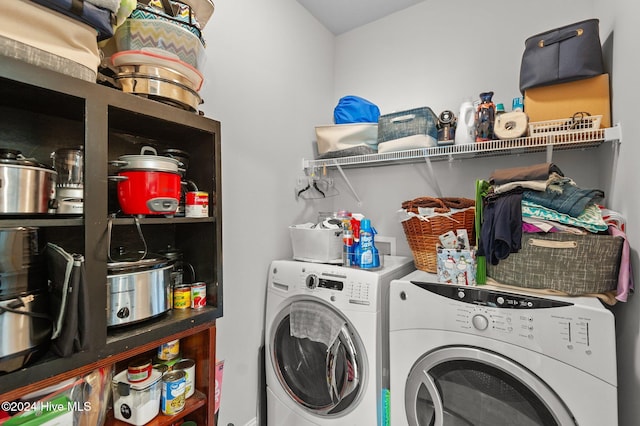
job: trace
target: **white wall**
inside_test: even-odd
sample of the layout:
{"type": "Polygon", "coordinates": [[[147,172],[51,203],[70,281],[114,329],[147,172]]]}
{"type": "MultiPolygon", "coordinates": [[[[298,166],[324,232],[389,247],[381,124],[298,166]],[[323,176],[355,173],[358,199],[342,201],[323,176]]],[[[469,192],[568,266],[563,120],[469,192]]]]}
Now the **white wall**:
{"type": "Polygon", "coordinates": [[[331,108],[333,45],[333,36],[316,21],[294,0],[277,0],[266,2],[243,0],[215,0],[215,12],[204,31],[207,44],[206,82],[201,94],[205,102],[201,109],[207,116],[221,121],[222,144],[224,316],[217,323],[217,356],[225,361],[219,424],[242,426],[256,417],[258,385],[258,351],[262,341],[265,291],[268,265],[272,259],[292,257],[287,227],[309,206],[296,202],[294,195],[295,178],[301,173],[301,158],[312,155],[313,126],[324,111],[331,108]]]}
{"type": "MultiPolygon", "coordinates": [[[[640,39],[640,27],[637,20],[640,15],[640,4],[633,0],[596,0],[596,15],[602,16],[601,29],[609,36],[604,45],[611,44],[612,48],[608,58],[612,71],[612,103],[614,119],[622,124],[623,141],[621,145],[612,198],[612,206],[627,218],[627,233],[632,249],[631,255],[636,283],[640,275],[638,268],[639,262],[637,249],[640,245],[640,218],[638,214],[640,207],[637,184],[640,180],[638,161],[640,157],[640,146],[635,142],[640,131],[640,123],[637,116],[640,92],[636,77],[640,74],[640,60],[637,54],[637,44],[636,40],[640,39]]],[[[640,406],[637,401],[637,396],[640,392],[640,302],[637,295],[631,297],[628,302],[619,304],[614,307],[617,327],[619,422],[620,426],[630,426],[637,425],[640,418],[640,406]]]]}
{"type": "MultiPolygon", "coordinates": [[[[336,38],[335,80],[334,99],[351,93],[362,96],[377,104],[382,114],[428,105],[436,115],[447,108],[457,114],[461,103],[466,98],[479,99],[479,92],[494,91],[493,100],[510,110],[512,98],[521,96],[518,86],[520,61],[526,38],[539,32],[572,22],[593,17],[593,3],[576,0],[558,2],[550,0],[540,1],[533,7],[510,0],[495,0],[488,2],[462,0],[454,3],[442,0],[424,2],[336,38]]],[[[403,201],[420,196],[437,196],[437,188],[428,176],[426,163],[386,167],[372,167],[346,171],[361,201],[360,206],[335,172],[341,195],[333,200],[335,209],[346,208],[369,216],[380,235],[396,237],[399,254],[410,254],[403,231],[394,214],[403,201]]],[[[432,163],[442,195],[474,198],[475,179],[487,179],[494,169],[545,162],[546,156],[542,154],[432,163]]],[[[598,166],[599,157],[589,151],[554,152],[553,161],[568,175],[583,187],[597,186],[611,172],[598,166]]]]}
{"type": "MultiPolygon", "coordinates": [[[[313,126],[331,123],[333,108],[340,97],[351,93],[365,97],[379,105],[383,113],[427,105],[437,114],[445,108],[456,112],[463,99],[492,89],[495,101],[510,107],[512,98],[518,95],[519,65],[525,38],[540,31],[587,18],[600,17],[602,41],[614,39],[606,54],[612,73],[613,119],[623,124],[624,139],[615,175],[611,169],[613,162],[611,143],[592,150],[555,152],[552,160],[581,186],[605,189],[609,206],[627,215],[630,241],[639,241],[637,213],[640,201],[633,187],[639,176],[634,163],[640,149],[632,141],[638,130],[635,104],[640,96],[634,79],[639,73],[635,42],[639,38],[637,20],[639,5],[632,0],[578,0],[525,2],[494,0],[490,2],[430,0],[335,38],[293,0],[259,2],[244,0],[216,0],[216,12],[205,30],[208,57],[203,112],[222,121],[223,166],[224,316],[218,323],[218,354],[225,362],[220,425],[243,426],[256,417],[257,352],[262,340],[266,271],[270,260],[291,256],[287,225],[315,218],[316,211],[344,208],[369,215],[380,234],[396,236],[401,255],[410,253],[394,214],[403,200],[436,193],[427,177],[425,163],[345,170],[361,201],[359,205],[339,175],[331,171],[341,195],[324,201],[296,201],[292,191],[303,158],[312,158],[313,126]]],[[[620,426],[633,425],[640,416],[640,406],[633,401],[640,392],[638,300],[617,306],[620,380],[620,426]]],[[[487,177],[493,169],[545,162],[543,154],[433,163],[444,195],[473,197],[473,180],[487,177]]],[[[634,249],[633,260],[637,276],[638,255],[634,249]]]]}

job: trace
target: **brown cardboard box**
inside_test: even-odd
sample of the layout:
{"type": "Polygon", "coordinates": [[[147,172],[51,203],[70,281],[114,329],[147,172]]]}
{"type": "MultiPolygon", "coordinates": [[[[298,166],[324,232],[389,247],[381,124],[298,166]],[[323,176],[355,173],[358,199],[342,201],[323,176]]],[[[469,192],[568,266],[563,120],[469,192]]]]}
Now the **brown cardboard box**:
{"type": "Polygon", "coordinates": [[[588,112],[592,115],[602,115],[601,128],[611,127],[611,112],[609,82],[609,74],[603,74],[591,78],[548,86],[526,89],[524,97],[524,107],[530,122],[534,122],[567,118],[571,117],[574,113],[583,111],[588,112]]]}

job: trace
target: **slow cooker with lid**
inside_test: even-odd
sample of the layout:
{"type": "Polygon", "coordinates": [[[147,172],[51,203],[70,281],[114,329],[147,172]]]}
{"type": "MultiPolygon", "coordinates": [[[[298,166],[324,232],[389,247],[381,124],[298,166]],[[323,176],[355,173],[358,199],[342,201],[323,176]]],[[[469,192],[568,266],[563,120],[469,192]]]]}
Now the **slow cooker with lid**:
{"type": "Polygon", "coordinates": [[[166,258],[151,254],[141,260],[135,253],[130,256],[122,256],[118,260],[107,263],[108,272],[107,279],[107,326],[111,327],[129,324],[156,317],[165,313],[170,309],[171,273],[173,266],[166,258]]]}

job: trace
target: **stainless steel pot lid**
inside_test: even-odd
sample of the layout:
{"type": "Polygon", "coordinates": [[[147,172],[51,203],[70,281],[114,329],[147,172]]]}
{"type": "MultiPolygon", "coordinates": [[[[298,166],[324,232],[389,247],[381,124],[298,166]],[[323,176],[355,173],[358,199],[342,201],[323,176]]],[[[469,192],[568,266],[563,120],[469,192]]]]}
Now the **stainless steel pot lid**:
{"type": "Polygon", "coordinates": [[[146,254],[152,257],[139,258],[144,252],[122,252],[117,256],[111,256],[116,260],[107,263],[107,267],[109,275],[120,275],[128,273],[137,272],[148,270],[156,269],[168,266],[169,260],[161,256],[150,253],[146,254]]]}
{"type": "Polygon", "coordinates": [[[144,171],[160,171],[174,173],[179,173],[179,167],[181,164],[177,159],[169,157],[158,155],[155,148],[148,146],[143,146],[140,154],[120,156],[118,161],[112,161],[111,164],[118,166],[121,171],[141,170],[144,171]]]}
{"type": "Polygon", "coordinates": [[[22,155],[21,151],[5,148],[0,148],[0,164],[9,165],[13,165],[27,167],[31,167],[43,169],[48,172],[55,173],[53,167],[39,162],[37,160],[30,158],[26,158],[22,155]]]}

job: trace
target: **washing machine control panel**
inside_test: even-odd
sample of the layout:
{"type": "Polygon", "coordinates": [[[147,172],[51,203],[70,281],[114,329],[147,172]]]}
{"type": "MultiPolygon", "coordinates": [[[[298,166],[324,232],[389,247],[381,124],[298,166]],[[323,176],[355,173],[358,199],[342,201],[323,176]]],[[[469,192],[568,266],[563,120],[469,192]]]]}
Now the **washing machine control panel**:
{"type": "Polygon", "coordinates": [[[323,288],[331,290],[342,291],[344,287],[344,283],[341,281],[330,279],[322,278],[315,274],[309,274],[305,280],[306,287],[310,289],[323,288]]]}
{"type": "Polygon", "coordinates": [[[543,298],[527,295],[520,295],[481,288],[473,287],[460,287],[448,284],[444,284],[424,282],[412,281],[412,283],[424,289],[444,297],[471,304],[496,308],[519,309],[533,309],[563,307],[572,305],[572,303],[543,298]]]}

